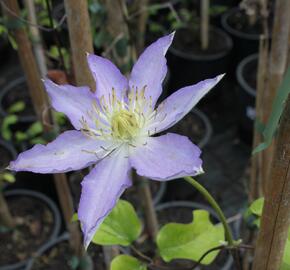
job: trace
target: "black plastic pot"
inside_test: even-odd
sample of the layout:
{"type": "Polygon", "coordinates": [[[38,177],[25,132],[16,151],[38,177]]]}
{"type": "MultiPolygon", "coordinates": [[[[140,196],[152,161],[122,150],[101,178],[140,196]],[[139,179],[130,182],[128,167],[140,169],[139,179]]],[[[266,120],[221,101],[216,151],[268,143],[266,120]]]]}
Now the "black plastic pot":
{"type": "MultiPolygon", "coordinates": [[[[14,189],[16,190],[5,191],[4,193],[5,197],[24,196],[31,197],[42,202],[47,205],[49,209],[50,209],[53,216],[54,222],[54,226],[49,237],[44,245],[40,247],[40,250],[49,243],[51,243],[58,235],[60,231],[61,223],[61,218],[60,213],[56,205],[50,198],[43,194],[35,191],[22,189],[14,189]]],[[[0,270],[10,270],[23,269],[28,263],[31,259],[26,259],[26,260],[3,266],[0,266],[0,270]]],[[[30,255],[34,257],[34,254],[30,255]]]]}
{"type": "MultiPolygon", "coordinates": [[[[66,232],[59,237],[48,243],[39,249],[36,253],[33,258],[30,259],[24,270],[29,270],[33,269],[33,264],[34,266],[35,262],[40,256],[44,254],[55,246],[63,242],[68,242],[69,238],[69,234],[66,232]]],[[[81,269],[89,270],[93,270],[93,264],[89,256],[86,255],[85,257],[85,261],[86,267],[81,269]]]]}
{"type": "Polygon", "coordinates": [[[0,61],[3,62],[9,60],[9,58],[11,55],[13,51],[13,49],[12,49],[10,44],[9,43],[8,38],[3,36],[0,36],[0,61]]]}
{"type": "Polygon", "coordinates": [[[204,148],[208,143],[212,135],[213,130],[212,129],[212,125],[209,119],[203,112],[196,108],[193,108],[185,117],[168,130],[165,131],[165,133],[170,132],[177,133],[181,135],[187,136],[190,140],[196,144],[201,148],[204,148]],[[201,131],[190,128],[197,123],[194,122],[199,122],[197,128],[201,128],[202,130],[201,131]],[[198,134],[196,133],[199,132],[198,134]]]}
{"type": "MultiPolygon", "coordinates": [[[[3,149],[1,154],[1,158],[3,158],[4,155],[7,155],[7,160],[8,162],[15,159],[17,155],[17,153],[15,149],[12,144],[6,141],[0,140],[0,148],[3,149]]],[[[0,164],[0,169],[1,171],[5,169],[8,165],[9,164],[5,162],[5,164],[0,164]]]]}
{"type": "Polygon", "coordinates": [[[254,54],[247,57],[239,63],[236,73],[237,80],[238,82],[237,93],[239,104],[239,119],[240,135],[242,139],[249,143],[253,142],[252,141],[253,131],[255,117],[255,113],[256,83],[258,56],[259,55],[254,54]]]}
{"type": "MultiPolygon", "coordinates": [[[[229,35],[220,29],[215,27],[211,27],[209,35],[217,38],[224,48],[222,50],[208,53],[198,54],[193,51],[180,49],[175,46],[179,43],[179,39],[183,36],[189,35],[193,36],[192,31],[187,28],[183,28],[177,31],[176,36],[171,47],[169,48],[168,60],[171,73],[170,87],[171,91],[175,91],[182,87],[194,84],[202,80],[214,77],[220,74],[228,72],[229,62],[230,64],[229,54],[232,48],[232,41],[229,35]]],[[[219,82],[218,88],[222,88],[223,82],[219,82]]],[[[193,44],[196,41],[192,40],[193,44]]],[[[217,90],[213,91],[217,93],[217,90]]]]}
{"type": "MultiPolygon", "coordinates": [[[[236,29],[231,21],[235,16],[239,16],[246,20],[246,16],[242,10],[238,8],[233,8],[222,16],[221,23],[224,30],[232,37],[234,46],[233,49],[233,53],[231,58],[231,62],[232,70],[234,71],[236,66],[241,60],[247,56],[258,52],[260,35],[262,34],[262,29],[259,30],[259,26],[254,25],[252,30],[248,29],[243,31],[244,30],[236,29]],[[253,28],[256,27],[256,29],[253,28]]],[[[243,24],[242,18],[239,23],[243,24]]],[[[234,75],[234,72],[231,74],[234,75]]]]}
{"type": "MultiPolygon", "coordinates": [[[[26,102],[26,106],[27,108],[31,108],[32,106],[26,83],[26,80],[24,76],[19,76],[15,78],[14,78],[1,89],[0,94],[0,116],[4,117],[8,115],[6,108],[13,104],[7,104],[6,97],[8,95],[12,92],[15,91],[19,96],[19,99],[14,101],[25,100],[26,102]],[[21,90],[21,95],[19,95],[19,90],[20,92],[21,90]]],[[[21,112],[18,117],[19,122],[25,123],[29,122],[33,122],[37,119],[35,114],[27,115],[21,115],[21,112]]]]}

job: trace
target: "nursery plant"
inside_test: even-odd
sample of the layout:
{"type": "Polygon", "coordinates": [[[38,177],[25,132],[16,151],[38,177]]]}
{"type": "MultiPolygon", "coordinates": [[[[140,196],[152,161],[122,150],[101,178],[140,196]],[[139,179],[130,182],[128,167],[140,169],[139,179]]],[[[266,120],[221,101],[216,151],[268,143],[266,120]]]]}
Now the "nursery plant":
{"type": "MultiPolygon", "coordinates": [[[[217,203],[204,187],[191,177],[203,173],[200,149],[185,137],[171,133],[160,136],[155,135],[172,126],[184,117],[196,104],[204,96],[222,79],[222,75],[180,89],[156,106],[158,98],[162,91],[162,83],[167,71],[165,55],[174,37],[174,33],[159,39],[148,47],[139,58],[133,68],[129,79],[123,76],[114,64],[108,60],[92,54],[87,55],[88,64],[96,82],[96,93],[91,92],[88,87],[77,87],[69,85],[58,85],[47,79],[44,84],[54,109],[67,115],[75,129],[62,133],[52,142],[45,145],[36,145],[31,149],[20,154],[16,160],[10,163],[9,169],[16,171],[31,171],[37,173],[61,173],[73,170],[78,170],[95,164],[95,166],[82,182],[82,193],[79,205],[78,214],[84,237],[84,246],[88,247],[91,241],[101,244],[112,244],[129,245],[139,237],[141,230],[140,222],[131,205],[121,200],[117,203],[124,190],[132,185],[130,169],[135,168],[138,175],[160,182],[182,177],[205,196],[220,218],[221,224],[215,225],[209,220],[209,213],[203,210],[193,211],[193,222],[189,224],[168,224],[161,228],[156,239],[161,257],[167,262],[179,258],[189,259],[207,264],[212,262],[220,249],[229,248],[234,250],[240,245],[240,241],[235,241],[223,213],[217,203]]],[[[126,256],[121,256],[112,263],[112,267],[118,267],[119,264],[140,265],[136,259],[126,256]]]]}
{"type": "MultiPolygon", "coordinates": [[[[186,137],[176,134],[157,135],[174,125],[186,115],[196,104],[207,93],[222,79],[223,74],[180,89],[159,104],[158,100],[162,92],[162,84],[167,72],[165,55],[173,40],[174,33],[159,39],[148,47],[136,62],[129,77],[124,77],[115,65],[107,59],[88,53],[87,58],[88,65],[95,80],[96,92],[85,86],[59,85],[47,79],[44,80],[44,85],[55,110],[66,115],[75,129],[64,132],[53,141],[45,145],[37,144],[31,149],[20,154],[16,160],[10,163],[9,169],[16,171],[31,171],[37,173],[63,173],[88,167],[92,170],[82,181],[82,192],[78,212],[73,219],[79,219],[83,233],[85,249],[92,243],[102,245],[119,245],[129,249],[120,249],[123,253],[112,260],[111,269],[171,269],[171,261],[178,259],[187,259],[195,262],[193,269],[200,264],[208,265],[213,262],[221,250],[227,250],[234,258],[237,269],[241,269],[239,254],[240,249],[253,248],[243,244],[241,240],[234,238],[225,216],[216,201],[206,189],[192,177],[203,173],[201,155],[201,150],[186,137]],[[192,212],[192,221],[186,224],[176,223],[165,224],[150,238],[143,234],[142,220],[135,211],[133,206],[120,198],[124,191],[133,185],[131,170],[134,169],[142,182],[147,178],[157,181],[166,181],[178,178],[183,178],[202,194],[215,211],[220,223],[211,221],[209,212],[199,209],[192,212]],[[142,245],[147,240],[152,247],[150,251],[144,252],[142,245]]],[[[258,147],[258,151],[264,149],[275,134],[265,129],[265,143],[258,147]]],[[[259,217],[258,207],[254,205],[249,210],[259,217]]],[[[76,72],[76,83],[81,84],[81,72],[76,72]]],[[[282,268],[287,270],[288,264],[287,254],[282,268]]],[[[72,47],[76,45],[76,35],[71,39],[72,47]]],[[[280,120],[280,115],[274,121],[275,125],[280,120]]],[[[35,86],[39,76],[34,76],[35,86]]],[[[76,26],[70,33],[77,32],[76,26]]],[[[67,21],[72,24],[71,17],[67,21]]],[[[42,106],[38,106],[38,114],[42,106]]],[[[25,61],[27,69],[29,62],[25,61]]],[[[75,55],[75,46],[72,50],[75,55]]]]}

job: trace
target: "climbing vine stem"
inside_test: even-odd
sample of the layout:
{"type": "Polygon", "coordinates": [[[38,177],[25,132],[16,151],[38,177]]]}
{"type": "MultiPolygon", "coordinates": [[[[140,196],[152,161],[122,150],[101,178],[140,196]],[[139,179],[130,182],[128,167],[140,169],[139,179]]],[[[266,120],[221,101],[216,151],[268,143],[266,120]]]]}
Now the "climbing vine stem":
{"type": "Polygon", "coordinates": [[[233,246],[237,243],[236,242],[233,237],[231,229],[228,224],[226,220],[225,216],[223,212],[216,201],[215,200],[211,195],[204,187],[191,177],[189,176],[185,177],[184,178],[184,179],[198,190],[205,198],[216,212],[220,220],[223,225],[225,231],[225,235],[226,241],[227,241],[229,246],[233,246]]]}

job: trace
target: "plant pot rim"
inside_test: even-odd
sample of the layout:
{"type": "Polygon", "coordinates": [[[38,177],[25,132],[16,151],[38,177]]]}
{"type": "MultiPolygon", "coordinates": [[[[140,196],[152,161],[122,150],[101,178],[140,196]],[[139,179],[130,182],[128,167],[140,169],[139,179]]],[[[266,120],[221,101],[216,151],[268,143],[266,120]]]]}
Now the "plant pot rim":
{"type": "Polygon", "coordinates": [[[256,89],[252,88],[245,79],[243,75],[243,71],[244,71],[246,65],[251,62],[256,60],[257,62],[258,60],[258,54],[253,54],[246,57],[239,63],[237,68],[236,73],[237,80],[242,89],[246,91],[247,93],[253,97],[256,97],[256,89]]]}
{"type": "MultiPolygon", "coordinates": [[[[8,114],[4,109],[2,105],[4,96],[12,89],[19,84],[26,82],[26,80],[25,76],[18,76],[17,78],[11,81],[2,88],[0,92],[0,114],[2,117],[6,117],[8,114]]],[[[33,122],[37,119],[36,116],[32,115],[27,115],[29,116],[19,116],[18,118],[19,122],[33,122]]]]}
{"type": "MultiPolygon", "coordinates": [[[[233,43],[231,38],[226,32],[219,28],[211,25],[210,27],[210,31],[216,32],[218,34],[222,36],[223,36],[227,49],[217,53],[214,53],[210,55],[202,55],[191,53],[186,53],[176,48],[175,48],[173,44],[169,49],[170,52],[174,55],[187,60],[200,61],[205,61],[203,62],[217,60],[224,57],[225,56],[230,52],[233,46],[233,43]]],[[[183,27],[183,29],[188,29],[188,27],[183,27]]]]}
{"type": "Polygon", "coordinates": [[[195,114],[199,117],[200,117],[203,122],[204,122],[205,128],[205,133],[203,137],[197,145],[202,149],[203,148],[207,145],[209,141],[212,136],[213,131],[212,126],[210,120],[205,113],[204,113],[200,110],[196,108],[194,108],[189,112],[195,114]]]}
{"type": "Polygon", "coordinates": [[[166,191],[167,187],[167,182],[163,181],[165,182],[159,182],[160,184],[159,188],[157,192],[153,198],[153,204],[156,205],[160,202],[166,191]]]}
{"type": "Polygon", "coordinates": [[[218,220],[218,217],[214,210],[210,207],[204,204],[196,202],[182,200],[178,201],[177,200],[175,201],[171,201],[162,203],[155,206],[156,212],[161,211],[165,209],[177,207],[182,207],[194,209],[202,209],[208,211],[212,216],[218,220]]]}
{"type": "MultiPolygon", "coordinates": [[[[4,191],[4,195],[7,196],[13,196],[22,195],[35,198],[40,200],[44,202],[50,209],[53,215],[54,219],[54,228],[46,242],[37,249],[36,254],[46,246],[50,243],[55,240],[60,231],[61,225],[61,217],[58,209],[55,203],[49,197],[44,194],[40,192],[35,191],[26,189],[13,189],[15,190],[4,191]]],[[[1,265],[0,270],[14,270],[25,267],[29,263],[32,258],[32,257],[20,262],[2,266],[1,265]]]]}
{"type": "Polygon", "coordinates": [[[229,11],[222,15],[221,20],[221,24],[224,29],[229,33],[234,36],[241,37],[241,38],[255,41],[259,41],[260,37],[263,34],[252,34],[243,32],[236,29],[231,26],[228,22],[228,18],[235,13],[240,11],[242,10],[238,7],[236,7],[229,10],[229,11]]]}
{"type": "MultiPolygon", "coordinates": [[[[69,241],[70,237],[68,236],[70,236],[68,232],[64,232],[63,234],[42,246],[29,261],[24,269],[25,270],[31,270],[35,261],[35,259],[39,257],[54,246],[60,243],[65,241],[69,241]]],[[[91,259],[87,254],[85,255],[88,260],[89,264],[86,269],[87,270],[93,270],[93,264],[91,259]]]]}
{"type": "Polygon", "coordinates": [[[0,146],[1,146],[6,149],[11,153],[13,159],[15,159],[17,156],[17,152],[11,143],[7,141],[0,139],[0,146]]]}
{"type": "Polygon", "coordinates": [[[40,256],[45,252],[54,246],[62,242],[70,240],[69,239],[69,233],[67,232],[65,232],[57,238],[54,239],[46,243],[40,248],[37,251],[34,256],[30,259],[29,260],[25,268],[25,270],[30,270],[33,266],[35,259],[40,256]]]}

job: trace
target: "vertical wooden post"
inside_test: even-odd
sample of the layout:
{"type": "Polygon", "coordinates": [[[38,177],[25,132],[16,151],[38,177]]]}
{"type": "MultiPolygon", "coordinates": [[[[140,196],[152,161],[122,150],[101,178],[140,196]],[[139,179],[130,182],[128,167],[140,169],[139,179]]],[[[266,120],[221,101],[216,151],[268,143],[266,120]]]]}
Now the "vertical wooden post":
{"type": "Polygon", "coordinates": [[[200,28],[201,34],[201,46],[203,50],[207,50],[208,49],[209,41],[209,0],[202,0],[200,1],[201,9],[201,30],[200,28]]]}
{"type": "MultiPolygon", "coordinates": [[[[290,25],[290,1],[276,1],[274,23],[272,35],[271,49],[270,58],[268,80],[269,83],[268,88],[265,89],[265,94],[263,102],[263,121],[265,124],[268,120],[272,110],[272,104],[278,88],[282,80],[286,67],[287,61],[288,45],[290,25]]],[[[267,189],[267,182],[269,178],[270,174],[269,170],[274,151],[274,143],[270,147],[263,152],[263,165],[262,169],[263,173],[262,179],[264,179],[264,190],[267,189]]]]}
{"type": "Polygon", "coordinates": [[[12,228],[15,226],[15,222],[12,216],[10,211],[9,210],[8,206],[3,193],[2,187],[2,183],[0,183],[0,225],[4,226],[8,228],[12,228]]]}
{"type": "Polygon", "coordinates": [[[92,90],[95,90],[95,83],[88,66],[86,57],[86,53],[93,53],[93,46],[89,15],[88,10],[87,0],[64,0],[67,17],[70,40],[71,51],[74,73],[76,80],[77,85],[86,85],[90,86],[92,90]]]}
{"type": "Polygon", "coordinates": [[[279,270],[288,233],[288,229],[290,224],[290,213],[289,209],[290,201],[290,122],[290,97],[289,95],[282,117],[276,142],[276,148],[271,168],[271,172],[269,181],[269,185],[266,192],[265,201],[261,222],[261,228],[258,237],[255,254],[253,270],[279,270]]]}
{"type": "Polygon", "coordinates": [[[102,1],[106,8],[107,12],[107,18],[106,27],[108,32],[113,39],[112,43],[107,45],[110,50],[104,52],[104,56],[109,58],[114,61],[116,65],[120,68],[127,66],[131,59],[136,58],[134,46],[130,45],[130,41],[126,49],[126,53],[123,55],[119,55],[115,47],[116,43],[122,39],[129,40],[130,36],[129,30],[125,16],[129,14],[123,14],[127,12],[125,0],[102,0],[102,1]]]}
{"type": "MultiPolygon", "coordinates": [[[[25,74],[28,87],[35,111],[39,119],[42,119],[43,115],[43,111],[45,110],[47,103],[47,97],[43,88],[43,85],[41,81],[37,65],[32,52],[31,45],[26,32],[23,28],[15,28],[13,32],[18,48],[17,49],[22,68],[25,74]]],[[[7,15],[10,20],[18,20],[17,16],[21,16],[18,4],[16,0],[4,0],[3,2],[5,5],[11,12],[7,12],[7,15]]],[[[3,10],[7,10],[4,7],[3,10]]]]}
{"type": "MultiPolygon", "coordinates": [[[[264,35],[260,37],[259,55],[258,64],[257,81],[256,102],[256,119],[263,119],[263,101],[264,91],[267,85],[268,63],[268,57],[269,41],[268,37],[264,35]]],[[[263,196],[263,188],[262,190],[263,182],[262,173],[263,157],[263,153],[260,152],[252,156],[251,161],[250,189],[249,192],[249,201],[251,202],[260,197],[263,196]]],[[[253,149],[260,144],[262,140],[262,134],[256,129],[254,129],[253,149]]]]}
{"type": "MultiPolygon", "coordinates": [[[[26,77],[27,82],[30,93],[38,118],[44,122],[42,123],[52,123],[51,113],[45,113],[46,119],[43,119],[43,113],[48,106],[48,102],[44,87],[40,79],[40,74],[34,57],[29,39],[25,29],[21,28],[16,28],[13,32],[18,48],[18,53],[21,64],[26,77]]],[[[67,228],[70,233],[70,241],[71,247],[77,255],[81,255],[81,236],[77,225],[71,223],[71,218],[74,212],[71,195],[67,181],[67,178],[65,174],[55,174],[54,177],[56,187],[67,228]]],[[[4,3],[10,12],[6,12],[9,18],[15,20],[21,16],[17,0],[4,0],[4,3]]],[[[45,126],[45,130],[48,131],[51,126],[45,126]]]]}
{"type": "Polygon", "coordinates": [[[150,237],[153,241],[157,239],[156,238],[158,233],[158,221],[156,213],[154,206],[149,182],[147,181],[149,180],[144,177],[138,177],[137,175],[137,181],[141,181],[138,185],[141,201],[143,205],[144,209],[146,226],[147,231],[150,237]]]}
{"type": "MultiPolygon", "coordinates": [[[[29,28],[33,44],[32,44],[34,51],[35,56],[40,73],[42,77],[46,76],[47,74],[47,70],[45,57],[43,47],[41,41],[41,37],[39,29],[36,26],[30,25],[29,28]]],[[[37,25],[37,20],[36,16],[35,5],[33,0],[25,0],[25,4],[27,9],[28,15],[29,20],[32,24],[37,25]]]]}

